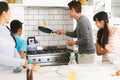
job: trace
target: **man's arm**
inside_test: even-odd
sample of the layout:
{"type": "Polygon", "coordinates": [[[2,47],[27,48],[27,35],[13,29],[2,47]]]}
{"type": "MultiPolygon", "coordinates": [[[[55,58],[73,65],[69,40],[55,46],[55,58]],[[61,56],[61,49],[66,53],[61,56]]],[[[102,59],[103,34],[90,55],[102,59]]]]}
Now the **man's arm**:
{"type": "Polygon", "coordinates": [[[93,35],[88,32],[90,32],[88,27],[84,25],[84,26],[79,27],[77,31],[78,35],[77,34],[78,40],[79,41],[76,41],[77,46],[78,45],[81,45],[88,44],[90,39],[90,35],[93,35]]]}
{"type": "Polygon", "coordinates": [[[72,37],[76,38],[77,37],[76,30],[75,30],[72,32],[71,32],[64,30],[59,30],[55,31],[55,33],[60,35],[61,34],[62,34],[72,37]]]}
{"type": "Polygon", "coordinates": [[[76,30],[76,29],[72,32],[68,32],[68,30],[65,34],[65,35],[75,38],[77,37],[76,30]]]}

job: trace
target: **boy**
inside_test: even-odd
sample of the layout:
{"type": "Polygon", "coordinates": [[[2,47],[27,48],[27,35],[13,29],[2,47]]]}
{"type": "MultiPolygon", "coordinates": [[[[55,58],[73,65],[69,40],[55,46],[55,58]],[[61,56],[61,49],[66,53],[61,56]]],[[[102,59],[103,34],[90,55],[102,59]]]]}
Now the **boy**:
{"type": "Polygon", "coordinates": [[[14,35],[17,45],[16,46],[17,51],[20,53],[21,58],[25,58],[26,48],[27,50],[27,44],[25,40],[24,40],[20,37],[22,33],[22,25],[23,23],[18,20],[13,20],[10,24],[10,26],[11,30],[14,35]]]}

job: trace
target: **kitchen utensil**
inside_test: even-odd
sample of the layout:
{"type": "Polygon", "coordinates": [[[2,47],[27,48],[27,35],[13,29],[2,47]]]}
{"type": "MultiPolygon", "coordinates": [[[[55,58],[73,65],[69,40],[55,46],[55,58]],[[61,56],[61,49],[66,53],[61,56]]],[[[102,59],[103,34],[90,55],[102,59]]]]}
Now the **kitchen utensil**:
{"type": "Polygon", "coordinates": [[[54,33],[54,31],[48,28],[42,26],[38,26],[38,29],[43,32],[48,33],[54,33]]]}
{"type": "Polygon", "coordinates": [[[37,44],[35,43],[38,43],[36,39],[34,38],[36,37],[28,37],[27,42],[27,51],[36,51],[37,49],[37,44]]]}
{"type": "Polygon", "coordinates": [[[110,54],[107,54],[107,56],[111,63],[115,64],[120,66],[119,62],[120,64],[120,56],[119,58],[120,55],[116,53],[117,54],[112,53],[108,53],[110,54]]]}

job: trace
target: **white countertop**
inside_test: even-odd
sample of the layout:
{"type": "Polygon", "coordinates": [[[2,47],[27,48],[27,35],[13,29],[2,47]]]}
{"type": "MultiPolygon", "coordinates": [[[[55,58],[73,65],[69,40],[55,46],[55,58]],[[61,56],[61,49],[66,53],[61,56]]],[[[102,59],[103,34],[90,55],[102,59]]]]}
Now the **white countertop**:
{"type": "MultiPolygon", "coordinates": [[[[120,80],[120,75],[119,77],[117,76],[110,76],[113,74],[118,70],[118,67],[114,65],[110,64],[104,64],[98,63],[100,64],[80,64],[75,67],[74,68],[75,72],[76,70],[77,76],[77,80],[120,80]]],[[[68,72],[70,69],[70,67],[66,65],[62,65],[64,66],[52,66],[40,67],[40,70],[38,71],[33,71],[33,80],[68,80],[68,72]]],[[[23,72],[17,73],[13,73],[13,71],[11,70],[7,71],[0,71],[0,80],[26,80],[26,70],[21,71],[23,72]]],[[[73,70],[73,67],[72,68],[73,70]]]]}

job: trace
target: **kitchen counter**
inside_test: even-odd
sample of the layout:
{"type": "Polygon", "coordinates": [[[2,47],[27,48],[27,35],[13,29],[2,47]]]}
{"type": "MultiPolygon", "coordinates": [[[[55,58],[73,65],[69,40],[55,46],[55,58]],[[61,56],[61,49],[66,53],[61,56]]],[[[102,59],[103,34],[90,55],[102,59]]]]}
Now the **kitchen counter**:
{"type": "MultiPolygon", "coordinates": [[[[114,65],[110,64],[97,63],[95,64],[81,64],[74,66],[69,66],[65,65],[59,66],[52,66],[40,67],[40,70],[38,71],[33,71],[33,77],[34,79],[32,80],[68,80],[68,76],[67,76],[69,71],[72,69],[74,69],[75,72],[76,70],[77,76],[77,80],[120,80],[120,76],[112,76],[112,74],[114,74],[118,69],[118,67],[114,65]]],[[[23,70],[23,71],[19,73],[15,73],[11,70],[7,70],[9,71],[0,71],[0,80],[26,80],[26,70],[23,70]]]]}

